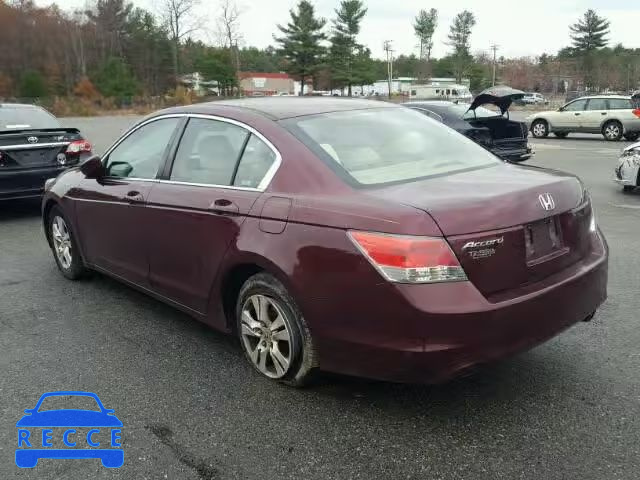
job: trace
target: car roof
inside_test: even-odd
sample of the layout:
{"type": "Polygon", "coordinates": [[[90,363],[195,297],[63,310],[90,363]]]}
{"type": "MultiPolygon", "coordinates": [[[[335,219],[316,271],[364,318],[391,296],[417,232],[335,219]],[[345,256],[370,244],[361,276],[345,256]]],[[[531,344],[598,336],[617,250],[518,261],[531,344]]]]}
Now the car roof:
{"type": "Polygon", "coordinates": [[[39,106],[31,104],[9,103],[4,103],[0,102],[0,108],[11,108],[22,109],[20,108],[29,109],[42,109],[39,106]]]}
{"type": "Polygon", "coordinates": [[[585,96],[579,97],[573,100],[594,99],[623,99],[630,100],[631,96],[617,95],[593,95],[589,96],[585,96]]]}
{"type": "Polygon", "coordinates": [[[428,100],[424,101],[417,101],[407,102],[403,105],[413,105],[418,106],[422,105],[425,106],[444,107],[448,107],[456,105],[465,105],[465,103],[457,103],[449,101],[437,100],[433,100],[431,101],[428,100]]]}
{"type": "Polygon", "coordinates": [[[382,101],[334,97],[288,97],[269,96],[265,97],[215,101],[173,108],[160,113],[183,113],[208,114],[214,115],[219,114],[222,109],[226,110],[233,109],[237,111],[246,110],[263,115],[274,120],[333,112],[370,109],[389,108],[397,108],[397,105],[382,101]]]}

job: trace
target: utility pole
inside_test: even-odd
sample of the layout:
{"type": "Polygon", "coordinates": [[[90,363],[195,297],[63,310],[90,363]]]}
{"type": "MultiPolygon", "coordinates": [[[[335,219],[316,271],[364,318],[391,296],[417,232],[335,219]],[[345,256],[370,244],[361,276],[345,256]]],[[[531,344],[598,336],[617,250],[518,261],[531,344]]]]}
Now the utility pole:
{"type": "Polygon", "coordinates": [[[392,50],[391,40],[385,40],[383,46],[386,53],[387,60],[388,74],[388,95],[391,99],[392,91],[392,87],[393,67],[392,68],[393,61],[393,48],[392,50]]]}
{"type": "Polygon", "coordinates": [[[495,86],[496,80],[496,57],[497,51],[499,47],[497,44],[493,44],[492,46],[491,44],[491,50],[493,50],[493,71],[492,82],[492,86],[495,86]]]}

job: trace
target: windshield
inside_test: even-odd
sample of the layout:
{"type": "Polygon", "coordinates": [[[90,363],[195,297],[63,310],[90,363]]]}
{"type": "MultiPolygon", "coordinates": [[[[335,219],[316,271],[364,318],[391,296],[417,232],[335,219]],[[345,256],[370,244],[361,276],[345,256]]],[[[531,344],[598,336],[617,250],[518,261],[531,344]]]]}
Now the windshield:
{"type": "Polygon", "coordinates": [[[61,125],[54,116],[42,109],[37,107],[15,107],[4,105],[0,107],[0,130],[12,130],[50,128],[57,128],[61,125]]]}
{"type": "Polygon", "coordinates": [[[44,398],[37,412],[51,411],[49,410],[72,409],[96,411],[100,412],[101,410],[95,399],[91,396],[77,395],[55,395],[44,398]]]}
{"type": "Polygon", "coordinates": [[[331,113],[295,118],[283,122],[292,132],[320,156],[347,173],[349,179],[361,185],[373,185],[396,182],[404,182],[437,175],[452,174],[460,171],[494,165],[500,163],[497,158],[464,136],[418,112],[403,108],[385,108],[331,113]]]}

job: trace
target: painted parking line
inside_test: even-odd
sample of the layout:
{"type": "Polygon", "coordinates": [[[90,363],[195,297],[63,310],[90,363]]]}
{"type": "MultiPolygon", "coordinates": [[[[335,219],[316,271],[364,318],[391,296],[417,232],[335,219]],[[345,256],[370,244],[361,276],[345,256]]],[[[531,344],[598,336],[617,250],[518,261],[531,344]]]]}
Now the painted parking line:
{"type": "Polygon", "coordinates": [[[623,204],[619,204],[609,203],[609,205],[613,206],[613,207],[629,209],[636,209],[640,210],[640,205],[623,204]]]}

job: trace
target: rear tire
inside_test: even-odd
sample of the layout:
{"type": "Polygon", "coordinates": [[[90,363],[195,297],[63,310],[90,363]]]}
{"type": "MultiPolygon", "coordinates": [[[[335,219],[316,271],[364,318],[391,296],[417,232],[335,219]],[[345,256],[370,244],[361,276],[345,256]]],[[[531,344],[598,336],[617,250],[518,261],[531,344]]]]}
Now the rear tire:
{"type": "Polygon", "coordinates": [[[637,141],[640,137],[640,132],[635,132],[631,133],[626,133],[624,136],[626,140],[633,142],[637,141]]]}
{"type": "Polygon", "coordinates": [[[85,275],[87,271],[79,251],[77,242],[70,223],[58,206],[54,206],[50,211],[47,220],[48,234],[51,241],[51,247],[54,258],[58,267],[61,272],[67,279],[74,280],[79,279],[85,275]]]}
{"type": "Polygon", "coordinates": [[[545,120],[539,119],[533,122],[531,126],[531,132],[535,138],[546,138],[549,133],[549,129],[548,124],[545,120]]]}
{"type": "Polygon", "coordinates": [[[274,277],[265,273],[259,273],[248,279],[240,290],[236,304],[236,329],[242,348],[249,363],[262,375],[276,381],[299,388],[309,383],[317,373],[317,355],[314,348],[310,331],[299,309],[285,287],[274,277]]]}
{"type": "Polygon", "coordinates": [[[604,124],[602,130],[602,134],[607,141],[618,141],[622,138],[623,134],[623,126],[618,121],[612,120],[604,124]]]}
{"type": "Polygon", "coordinates": [[[623,188],[623,192],[625,193],[629,193],[634,191],[636,187],[631,185],[624,185],[623,188]]]}
{"type": "Polygon", "coordinates": [[[560,139],[564,139],[568,137],[569,132],[554,132],[554,136],[555,136],[560,139]]]}

